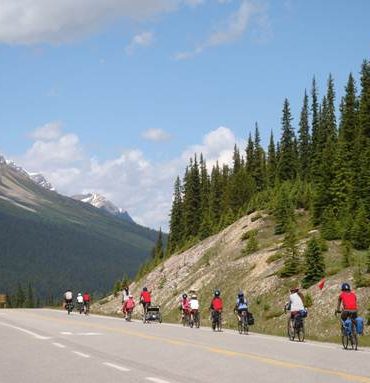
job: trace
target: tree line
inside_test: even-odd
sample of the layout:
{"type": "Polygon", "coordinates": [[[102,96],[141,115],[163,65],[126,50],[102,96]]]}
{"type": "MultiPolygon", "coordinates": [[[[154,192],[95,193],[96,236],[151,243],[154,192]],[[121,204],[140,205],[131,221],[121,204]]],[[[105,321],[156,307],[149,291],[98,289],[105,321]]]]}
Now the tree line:
{"type": "MultiPolygon", "coordinates": [[[[356,84],[353,74],[349,74],[344,95],[340,101],[339,112],[335,108],[336,97],[333,76],[328,77],[326,93],[320,98],[314,77],[309,95],[305,90],[298,124],[295,130],[289,101],[285,98],[282,110],[280,139],[276,140],[272,132],[267,150],[262,147],[258,123],[250,134],[243,152],[235,144],[232,165],[215,163],[210,172],[202,153],[191,158],[182,178],[176,177],[170,219],[170,231],[166,252],[157,250],[153,253],[163,257],[185,249],[198,241],[218,232],[244,215],[257,209],[269,209],[274,213],[276,220],[275,234],[286,234],[292,224],[295,209],[304,209],[309,211],[314,226],[319,226],[325,240],[341,239],[356,249],[368,249],[370,242],[370,62],[365,60],[361,67],[360,83],[356,84]]],[[[316,244],[312,244],[311,251],[317,253],[316,244]]]]}

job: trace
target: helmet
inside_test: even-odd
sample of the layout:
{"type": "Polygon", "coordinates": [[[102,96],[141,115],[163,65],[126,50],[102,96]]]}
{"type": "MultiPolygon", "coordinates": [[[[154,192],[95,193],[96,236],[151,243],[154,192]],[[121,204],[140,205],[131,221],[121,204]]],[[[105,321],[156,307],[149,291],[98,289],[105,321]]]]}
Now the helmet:
{"type": "Polygon", "coordinates": [[[197,295],[196,294],[192,294],[191,299],[197,299],[197,295]]]}
{"type": "Polygon", "coordinates": [[[145,287],[144,286],[143,291],[148,291],[147,287],[145,287]]]}
{"type": "Polygon", "coordinates": [[[214,292],[214,296],[217,297],[219,297],[221,294],[220,290],[216,289],[214,292]]]}
{"type": "Polygon", "coordinates": [[[240,290],[238,294],[238,298],[243,298],[244,296],[244,295],[243,291],[240,290]]]}
{"type": "Polygon", "coordinates": [[[343,283],[341,286],[341,290],[344,291],[351,291],[351,288],[349,284],[347,283],[343,283]]]}
{"type": "Polygon", "coordinates": [[[290,292],[293,293],[297,293],[299,291],[299,287],[294,287],[290,289],[290,292]]]}
{"type": "Polygon", "coordinates": [[[78,296],[81,296],[83,294],[79,293],[78,292],[78,296]]]}
{"type": "Polygon", "coordinates": [[[131,294],[128,295],[129,298],[133,298],[133,295],[131,294]]]}
{"type": "Polygon", "coordinates": [[[187,294],[185,292],[182,296],[183,299],[186,299],[187,298],[187,294]]]}

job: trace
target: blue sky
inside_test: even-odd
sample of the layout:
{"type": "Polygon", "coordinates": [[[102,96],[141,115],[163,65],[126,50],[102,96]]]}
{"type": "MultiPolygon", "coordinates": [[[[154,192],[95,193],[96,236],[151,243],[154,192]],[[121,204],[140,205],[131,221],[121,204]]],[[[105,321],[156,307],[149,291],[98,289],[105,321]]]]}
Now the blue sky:
{"type": "Polygon", "coordinates": [[[207,0],[81,0],[77,6],[73,0],[54,0],[52,5],[46,0],[3,0],[0,6],[0,125],[1,129],[0,152],[30,170],[43,172],[59,191],[68,195],[91,191],[101,192],[131,213],[138,222],[152,227],[167,226],[174,177],[183,171],[188,156],[195,150],[202,150],[211,163],[217,159],[228,162],[234,142],[242,144],[257,120],[265,146],[271,130],[279,137],[282,102],[286,96],[290,100],[296,127],[304,89],[310,87],[312,76],[316,76],[322,95],[329,72],[335,79],[337,101],[341,97],[348,74],[352,71],[357,80],[361,62],[370,55],[370,34],[368,26],[370,2],[365,0],[291,1],[207,0]]]}

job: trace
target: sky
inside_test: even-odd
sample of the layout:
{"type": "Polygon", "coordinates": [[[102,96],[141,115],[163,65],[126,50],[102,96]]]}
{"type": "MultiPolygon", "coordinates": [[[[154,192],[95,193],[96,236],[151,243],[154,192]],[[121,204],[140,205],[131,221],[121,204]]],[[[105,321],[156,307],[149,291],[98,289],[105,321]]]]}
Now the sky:
{"type": "Polygon", "coordinates": [[[0,153],[31,172],[42,172],[61,194],[70,195],[91,192],[101,193],[130,214],[138,223],[154,228],[167,230],[174,182],[177,175],[182,176],[189,157],[202,151],[210,167],[217,160],[229,164],[235,142],[244,150],[248,136],[258,121],[263,145],[267,146],[271,130],[279,139],[281,111],[284,99],[289,98],[296,129],[305,88],[309,90],[315,75],[321,96],[325,91],[327,78],[330,72],[334,78],[338,104],[350,71],[358,81],[362,60],[370,58],[370,31],[368,24],[370,1],[360,0],[127,0],[0,0],[0,153]]]}

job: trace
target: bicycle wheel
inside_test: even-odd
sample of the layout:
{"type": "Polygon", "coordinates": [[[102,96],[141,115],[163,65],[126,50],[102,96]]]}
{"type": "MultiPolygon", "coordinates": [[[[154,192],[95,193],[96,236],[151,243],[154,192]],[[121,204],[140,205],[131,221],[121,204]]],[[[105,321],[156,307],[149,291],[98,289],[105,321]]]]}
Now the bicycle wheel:
{"type": "Polygon", "coordinates": [[[352,332],[350,338],[350,340],[351,346],[353,350],[357,350],[358,346],[358,340],[356,327],[354,323],[352,325],[352,332]]]}
{"type": "Polygon", "coordinates": [[[196,328],[199,328],[200,326],[200,320],[199,313],[196,314],[194,319],[196,328]]]}
{"type": "Polygon", "coordinates": [[[305,338],[305,331],[303,321],[302,324],[298,330],[297,331],[298,338],[299,342],[303,342],[305,338]]]}
{"type": "Polygon", "coordinates": [[[295,337],[295,331],[294,324],[293,320],[289,320],[287,328],[288,338],[292,341],[294,341],[295,337]]]}
{"type": "Polygon", "coordinates": [[[243,324],[241,320],[239,320],[238,323],[238,330],[239,334],[242,334],[243,332],[243,324]]]}
{"type": "Polygon", "coordinates": [[[344,349],[347,350],[348,348],[349,341],[349,337],[344,327],[342,326],[341,330],[342,332],[342,344],[344,349]]]}

